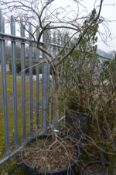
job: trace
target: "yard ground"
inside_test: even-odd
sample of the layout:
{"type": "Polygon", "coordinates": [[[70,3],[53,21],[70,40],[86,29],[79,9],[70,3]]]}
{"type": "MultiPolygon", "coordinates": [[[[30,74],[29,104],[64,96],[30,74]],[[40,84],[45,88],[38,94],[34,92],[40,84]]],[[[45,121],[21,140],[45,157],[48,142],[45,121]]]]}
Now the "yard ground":
{"type": "MultiPolygon", "coordinates": [[[[13,91],[12,80],[12,76],[11,74],[7,74],[7,85],[8,103],[8,114],[9,122],[10,140],[11,145],[15,144],[14,143],[14,136],[13,138],[14,132],[14,120],[13,103],[13,91]]],[[[18,125],[19,139],[21,138],[22,134],[22,101],[21,103],[22,97],[21,79],[18,75],[17,80],[17,92],[18,110],[18,125]]],[[[0,75],[0,158],[1,158],[4,152],[4,130],[3,115],[2,92],[2,83],[1,72],[0,75]]],[[[29,119],[30,115],[29,104],[30,106],[29,101],[30,94],[29,85],[29,77],[26,77],[26,126],[27,124],[26,131],[28,136],[29,130],[29,119]]],[[[36,114],[36,84],[34,80],[33,85],[33,103],[34,101],[33,110],[33,120],[34,126],[35,128],[36,114]]],[[[40,103],[42,98],[41,96],[41,92],[42,90],[41,85],[40,83],[40,88],[39,92],[40,96],[40,103]]],[[[39,112],[41,113],[41,111],[39,112]]],[[[41,116],[41,114],[39,115],[41,116]]]]}

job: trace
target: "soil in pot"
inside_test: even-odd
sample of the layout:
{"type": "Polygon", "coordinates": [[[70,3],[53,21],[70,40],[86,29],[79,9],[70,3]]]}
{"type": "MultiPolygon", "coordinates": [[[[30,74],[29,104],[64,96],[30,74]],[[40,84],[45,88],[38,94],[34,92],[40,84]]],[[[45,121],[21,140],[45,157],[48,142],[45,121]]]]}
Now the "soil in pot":
{"type": "Polygon", "coordinates": [[[23,151],[23,160],[24,164],[28,167],[32,167],[30,168],[37,171],[35,172],[38,172],[38,174],[67,174],[66,171],[66,170],[70,169],[70,167],[76,163],[78,155],[77,154],[77,150],[75,146],[70,140],[65,137],[66,138],[62,138],[56,135],[53,135],[53,136],[45,138],[45,137],[40,139],[34,140],[33,141],[33,142],[26,146],[24,150],[23,151]]]}

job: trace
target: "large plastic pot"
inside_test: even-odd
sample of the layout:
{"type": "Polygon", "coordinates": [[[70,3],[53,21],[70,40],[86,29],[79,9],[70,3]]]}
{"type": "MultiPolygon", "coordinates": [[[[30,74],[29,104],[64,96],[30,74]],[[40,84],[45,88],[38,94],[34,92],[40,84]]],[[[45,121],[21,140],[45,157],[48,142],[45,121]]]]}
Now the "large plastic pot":
{"type": "MultiPolygon", "coordinates": [[[[71,164],[67,167],[64,168],[57,171],[53,171],[49,172],[50,171],[43,171],[45,172],[41,171],[37,170],[37,169],[32,167],[32,165],[26,162],[23,162],[23,164],[25,168],[28,173],[28,175],[46,175],[44,174],[49,175],[70,175],[74,174],[75,170],[75,167],[77,172],[77,167],[76,163],[71,164]]],[[[44,136],[39,136],[39,139],[48,138],[52,137],[49,135],[42,135],[44,136]]],[[[77,160],[78,160],[80,156],[80,152],[78,147],[77,149],[77,160]]],[[[34,138],[31,142],[31,143],[35,141],[35,140],[34,138]]]]}
{"type": "Polygon", "coordinates": [[[57,171],[47,172],[48,171],[42,172],[37,170],[33,168],[30,164],[24,163],[26,169],[29,173],[29,175],[46,175],[44,174],[49,175],[70,175],[74,174],[76,165],[74,164],[70,165],[70,167],[67,167],[61,170],[57,171]]]}
{"type": "Polygon", "coordinates": [[[68,110],[66,113],[66,125],[70,133],[68,133],[72,135],[71,136],[75,138],[79,138],[81,134],[80,135],[80,131],[84,133],[89,134],[90,124],[90,118],[88,114],[86,113],[79,112],[75,110],[68,110]]]}
{"type": "Polygon", "coordinates": [[[82,168],[81,173],[80,175],[108,175],[108,163],[106,163],[103,165],[104,164],[100,161],[96,161],[94,162],[90,162],[88,163],[82,168]],[[96,165],[100,165],[102,168],[102,170],[101,170],[98,168],[96,168],[96,165]],[[92,167],[92,171],[91,169],[92,167]]]}

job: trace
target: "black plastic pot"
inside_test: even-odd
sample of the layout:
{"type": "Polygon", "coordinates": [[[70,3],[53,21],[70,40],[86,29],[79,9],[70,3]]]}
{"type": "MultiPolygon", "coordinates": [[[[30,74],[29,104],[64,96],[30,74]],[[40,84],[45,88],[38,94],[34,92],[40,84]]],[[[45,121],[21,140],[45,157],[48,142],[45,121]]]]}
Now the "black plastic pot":
{"type": "MultiPolygon", "coordinates": [[[[75,168],[77,168],[76,162],[74,165],[74,163],[69,165],[69,166],[64,168],[57,171],[53,171],[51,172],[47,171],[43,172],[38,170],[37,169],[32,167],[32,165],[26,162],[23,162],[23,166],[25,167],[26,172],[28,172],[28,174],[26,175],[46,175],[44,174],[49,175],[70,175],[74,174],[75,170],[75,168]]],[[[39,139],[47,138],[51,138],[51,135],[41,135],[43,136],[39,136],[39,139]]],[[[80,152],[78,147],[77,149],[77,160],[78,160],[80,156],[80,152]]],[[[35,140],[34,138],[30,143],[34,142],[35,140]]]]}
{"type": "Polygon", "coordinates": [[[67,167],[61,170],[49,172],[48,171],[42,172],[37,170],[33,168],[30,164],[24,163],[26,169],[29,173],[29,175],[46,175],[44,174],[49,175],[70,175],[74,174],[75,169],[76,165],[74,164],[70,165],[70,167],[67,167]]]}
{"type": "Polygon", "coordinates": [[[84,133],[89,134],[90,118],[88,114],[86,113],[79,112],[75,110],[68,110],[66,113],[66,125],[67,127],[70,132],[69,134],[71,134],[71,136],[75,138],[79,138],[80,136],[80,131],[82,131],[84,133]]]}
{"type": "Polygon", "coordinates": [[[81,171],[81,175],[108,175],[108,165],[106,162],[103,166],[103,163],[100,161],[96,161],[94,162],[90,162],[88,163],[83,167],[81,171]],[[87,169],[90,168],[92,167],[90,166],[95,166],[96,165],[101,165],[103,167],[102,171],[99,171],[99,169],[96,169],[94,168],[93,172],[87,172],[87,169]]]}

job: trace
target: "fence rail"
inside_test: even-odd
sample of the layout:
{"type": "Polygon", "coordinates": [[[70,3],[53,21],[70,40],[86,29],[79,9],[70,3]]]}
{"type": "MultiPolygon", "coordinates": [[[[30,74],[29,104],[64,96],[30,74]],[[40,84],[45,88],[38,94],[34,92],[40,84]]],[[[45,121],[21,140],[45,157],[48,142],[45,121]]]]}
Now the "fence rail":
{"type": "MultiPolygon", "coordinates": [[[[36,64],[35,66],[36,76],[36,82],[33,82],[33,68],[35,61],[37,64],[39,60],[46,57],[44,53],[41,54],[42,58],[40,58],[40,50],[36,48],[34,52],[35,56],[33,56],[33,49],[34,51],[33,45],[37,44],[37,42],[33,40],[30,33],[26,39],[24,26],[20,23],[20,36],[16,36],[16,23],[13,16],[11,17],[10,28],[11,34],[5,33],[5,20],[0,10],[0,58],[1,70],[0,75],[0,86],[2,87],[2,91],[0,93],[1,98],[0,99],[4,108],[0,107],[0,113],[4,113],[0,117],[1,122],[3,120],[2,125],[4,122],[4,127],[3,131],[0,131],[4,144],[2,145],[4,150],[4,155],[0,156],[0,165],[22,148],[26,143],[29,139],[33,138],[36,130],[38,128],[46,130],[48,126],[52,121],[53,117],[53,106],[49,102],[50,93],[52,94],[53,90],[53,86],[52,81],[51,83],[49,79],[50,73],[50,66],[46,63],[42,63],[42,83],[40,82],[39,77],[40,69],[40,65],[36,64]],[[6,65],[9,60],[12,66],[12,75],[6,72],[6,65]],[[21,65],[21,75],[17,75],[16,67],[17,63],[17,59],[21,65]],[[7,54],[7,42],[10,42],[11,50],[11,54],[9,59],[7,54]],[[28,74],[29,79],[27,83],[26,65],[28,62],[29,76],[28,74]],[[20,47],[20,57],[17,57],[17,42],[20,47]],[[9,95],[8,90],[9,86],[12,86],[12,93],[9,95]],[[12,80],[12,85],[8,83],[8,79],[9,75],[12,80]],[[21,85],[20,94],[20,98],[18,94],[19,83],[21,85]],[[11,133],[10,124],[12,119],[13,121],[12,127],[13,131],[11,133]],[[11,107],[13,109],[12,116],[10,113],[11,107]],[[28,56],[26,56],[26,50],[28,47],[28,56]],[[11,94],[12,100],[10,104],[9,100],[11,94]],[[20,77],[20,82],[18,81],[20,77]],[[27,91],[29,92],[27,96],[27,91]],[[28,59],[25,58],[28,57],[28,59]],[[36,59],[33,58],[36,57],[36,59]]],[[[51,51],[55,55],[62,46],[59,37],[56,44],[56,36],[54,33],[53,39],[53,43],[51,40],[49,31],[45,31],[43,35],[43,41],[40,43],[43,48],[51,51]]],[[[29,25],[29,34],[32,30],[31,25],[29,25]]]]}

